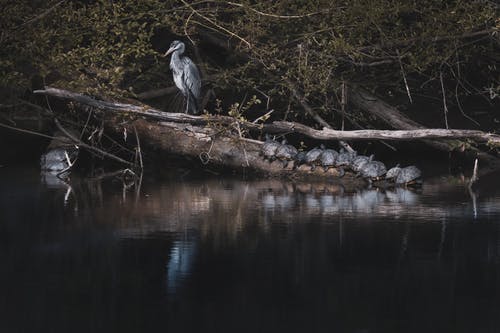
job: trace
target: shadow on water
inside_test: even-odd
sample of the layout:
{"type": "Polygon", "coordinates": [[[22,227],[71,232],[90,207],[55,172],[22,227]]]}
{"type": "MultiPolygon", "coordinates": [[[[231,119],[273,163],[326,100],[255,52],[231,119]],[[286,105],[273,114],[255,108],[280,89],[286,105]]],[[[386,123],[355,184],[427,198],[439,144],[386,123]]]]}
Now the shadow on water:
{"type": "Polygon", "coordinates": [[[1,174],[0,207],[0,295],[0,332],[59,331],[84,332],[114,331],[129,332],[155,331],[264,332],[273,331],[310,332],[495,332],[500,330],[499,270],[500,266],[500,192],[495,186],[481,185],[471,194],[457,178],[437,178],[426,181],[421,189],[347,189],[339,184],[317,183],[296,183],[277,180],[248,181],[233,179],[166,180],[161,182],[145,179],[139,187],[117,181],[74,180],[69,184],[52,177],[40,177],[36,170],[3,169],[1,174]]]}

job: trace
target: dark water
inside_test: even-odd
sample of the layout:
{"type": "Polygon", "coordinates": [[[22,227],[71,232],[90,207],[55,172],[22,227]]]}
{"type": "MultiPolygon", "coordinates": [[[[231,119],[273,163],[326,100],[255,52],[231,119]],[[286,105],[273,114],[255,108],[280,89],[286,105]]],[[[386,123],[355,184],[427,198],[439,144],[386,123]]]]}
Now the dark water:
{"type": "Polygon", "coordinates": [[[370,332],[500,332],[500,193],[496,176],[484,182],[471,194],[459,179],[438,177],[427,181],[419,193],[400,189],[395,191],[355,190],[331,184],[297,184],[272,180],[248,181],[225,179],[143,181],[139,193],[133,185],[127,189],[118,181],[73,181],[71,187],[53,179],[41,179],[37,170],[0,168],[0,332],[370,332]]]}

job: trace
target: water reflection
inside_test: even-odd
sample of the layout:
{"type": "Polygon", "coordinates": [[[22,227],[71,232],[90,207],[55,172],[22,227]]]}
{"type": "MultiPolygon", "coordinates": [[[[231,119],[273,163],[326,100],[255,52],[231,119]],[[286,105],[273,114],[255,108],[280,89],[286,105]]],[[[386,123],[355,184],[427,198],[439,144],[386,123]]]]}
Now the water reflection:
{"type": "Polygon", "coordinates": [[[175,294],[185,280],[190,276],[194,259],[196,255],[198,239],[186,240],[177,241],[173,242],[170,252],[167,267],[167,289],[170,294],[175,294]]]}
{"type": "Polygon", "coordinates": [[[353,219],[379,218],[386,217],[438,222],[465,216],[471,216],[476,218],[482,214],[490,215],[498,214],[500,210],[496,197],[485,197],[478,199],[478,194],[462,184],[441,183],[439,179],[424,184],[423,188],[345,188],[342,184],[293,182],[270,179],[250,182],[238,180],[208,180],[201,182],[169,182],[161,184],[147,183],[143,188],[136,182],[125,182],[119,179],[106,180],[96,179],[63,180],[55,176],[44,174],[40,183],[47,188],[61,193],[65,206],[71,198],[73,208],[97,210],[105,217],[120,211],[119,217],[109,219],[121,225],[120,232],[123,236],[135,237],[153,232],[179,232],[188,228],[199,229],[202,234],[210,234],[212,228],[221,229],[234,236],[257,214],[262,221],[270,221],[275,216],[281,216],[280,223],[287,223],[299,220],[303,217],[313,217],[323,219],[339,217],[353,219]],[[229,221],[225,214],[234,215],[229,221]],[[213,215],[224,215],[223,220],[213,215]]]}
{"type": "Polygon", "coordinates": [[[5,170],[0,176],[0,294],[0,332],[30,331],[111,331],[134,332],[159,330],[193,332],[249,331],[430,332],[496,332],[500,327],[500,273],[500,193],[497,189],[478,186],[475,190],[477,216],[474,220],[474,205],[465,185],[440,179],[428,180],[419,191],[404,188],[380,189],[351,188],[347,185],[266,180],[209,179],[186,181],[167,180],[162,182],[146,177],[142,183],[124,183],[119,177],[94,180],[73,178],[69,183],[40,180],[39,175],[21,170],[5,170]]]}

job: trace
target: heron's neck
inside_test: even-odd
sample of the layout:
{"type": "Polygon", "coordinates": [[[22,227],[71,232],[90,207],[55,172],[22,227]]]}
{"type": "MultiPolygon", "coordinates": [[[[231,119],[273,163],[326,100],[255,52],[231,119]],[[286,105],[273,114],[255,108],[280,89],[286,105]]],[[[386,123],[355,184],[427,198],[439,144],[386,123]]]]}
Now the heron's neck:
{"type": "Polygon", "coordinates": [[[179,67],[180,61],[181,52],[177,51],[174,51],[172,54],[170,64],[170,68],[173,69],[175,68],[176,69],[179,67]]]}

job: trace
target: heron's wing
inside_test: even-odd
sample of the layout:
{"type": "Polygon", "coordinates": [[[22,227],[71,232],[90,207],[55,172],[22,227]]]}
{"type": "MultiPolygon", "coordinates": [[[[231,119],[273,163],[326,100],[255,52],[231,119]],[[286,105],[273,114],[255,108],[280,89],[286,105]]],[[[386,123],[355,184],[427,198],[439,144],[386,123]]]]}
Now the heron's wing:
{"type": "Polygon", "coordinates": [[[183,78],[185,86],[187,87],[189,91],[196,99],[200,99],[201,89],[201,80],[199,72],[197,67],[189,57],[183,57],[183,68],[184,66],[183,74],[183,78]]]}

